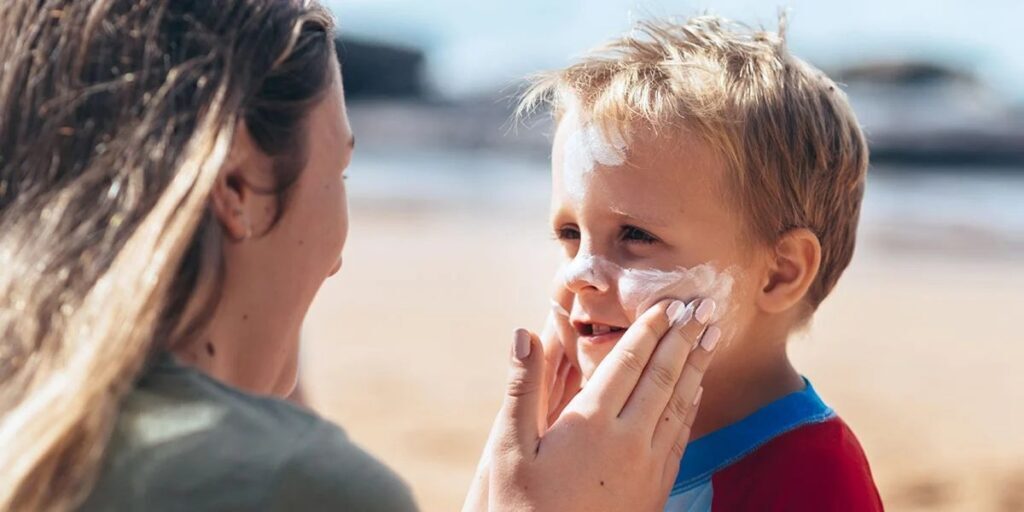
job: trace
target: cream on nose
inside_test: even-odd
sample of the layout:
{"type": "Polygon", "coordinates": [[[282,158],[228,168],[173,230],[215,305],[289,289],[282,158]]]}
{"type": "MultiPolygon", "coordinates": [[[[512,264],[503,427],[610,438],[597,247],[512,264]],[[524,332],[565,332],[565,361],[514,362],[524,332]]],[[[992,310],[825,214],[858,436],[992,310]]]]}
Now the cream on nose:
{"type": "Polygon", "coordinates": [[[613,263],[591,255],[579,255],[561,269],[561,278],[566,288],[574,293],[578,293],[587,287],[591,287],[601,292],[606,292],[611,288],[611,284],[615,278],[614,274],[617,268],[613,263]]]}

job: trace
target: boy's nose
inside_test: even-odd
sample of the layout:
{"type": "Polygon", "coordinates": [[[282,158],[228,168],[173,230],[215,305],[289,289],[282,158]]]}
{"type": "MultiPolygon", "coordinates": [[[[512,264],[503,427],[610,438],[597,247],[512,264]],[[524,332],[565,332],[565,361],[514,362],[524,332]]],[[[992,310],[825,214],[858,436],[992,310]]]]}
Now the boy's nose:
{"type": "Polygon", "coordinates": [[[575,294],[579,294],[588,289],[604,292],[609,290],[617,268],[615,264],[598,256],[580,253],[563,268],[561,274],[565,287],[575,294]]]}

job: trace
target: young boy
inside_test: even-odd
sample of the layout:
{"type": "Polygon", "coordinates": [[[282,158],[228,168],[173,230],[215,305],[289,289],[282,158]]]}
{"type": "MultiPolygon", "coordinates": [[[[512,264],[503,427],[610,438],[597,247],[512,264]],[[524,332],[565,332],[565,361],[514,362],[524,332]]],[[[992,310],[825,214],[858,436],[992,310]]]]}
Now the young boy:
{"type": "Polygon", "coordinates": [[[666,511],[753,510],[879,510],[883,509],[861,446],[849,428],[791,365],[786,350],[788,335],[802,327],[833,288],[852,256],[868,160],[867,144],[844,94],[822,73],[787,52],[783,35],[750,29],[715,17],[698,17],[682,23],[648,22],[566,69],[541,76],[526,97],[525,108],[549,101],[559,121],[553,148],[553,231],[567,253],[561,277],[565,292],[558,302],[561,345],[584,382],[643,309],[660,298],[712,299],[700,314],[714,318],[703,339],[704,347],[719,345],[705,379],[699,414],[666,511]]]}

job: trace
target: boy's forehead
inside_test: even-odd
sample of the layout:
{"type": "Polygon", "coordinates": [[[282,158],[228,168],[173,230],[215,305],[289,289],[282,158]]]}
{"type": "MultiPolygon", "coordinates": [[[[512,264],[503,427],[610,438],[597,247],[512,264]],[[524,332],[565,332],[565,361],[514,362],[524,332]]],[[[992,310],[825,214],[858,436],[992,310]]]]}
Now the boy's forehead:
{"type": "MultiPolygon", "coordinates": [[[[643,125],[638,126],[630,125],[620,128],[625,139],[624,156],[624,165],[611,167],[597,165],[603,175],[623,184],[632,181],[634,186],[650,185],[663,187],[669,184],[692,187],[713,187],[716,193],[723,192],[727,169],[724,158],[703,138],[689,130],[677,128],[659,130],[643,125]]],[[[564,116],[558,123],[553,146],[554,168],[561,170],[559,178],[579,170],[565,168],[566,146],[573,131],[581,129],[571,119],[566,123],[564,116]]]]}
{"type": "Polygon", "coordinates": [[[656,134],[645,133],[631,140],[627,161],[633,168],[646,169],[661,174],[663,179],[687,184],[702,183],[710,185],[720,182],[725,176],[725,166],[724,161],[713,147],[702,138],[686,130],[675,130],[656,134]]]}
{"type": "Polygon", "coordinates": [[[553,181],[561,193],[554,195],[555,206],[561,209],[599,211],[635,221],[641,225],[654,227],[671,225],[682,214],[710,210],[724,202],[720,190],[724,168],[712,148],[697,137],[684,135],[673,137],[631,137],[626,149],[626,162],[619,166],[596,165],[588,174],[588,185],[585,194],[573,194],[571,182],[567,188],[566,180],[572,181],[574,170],[565,168],[566,162],[559,159],[565,150],[557,145],[565,143],[566,136],[560,133],[556,140],[553,181]]]}

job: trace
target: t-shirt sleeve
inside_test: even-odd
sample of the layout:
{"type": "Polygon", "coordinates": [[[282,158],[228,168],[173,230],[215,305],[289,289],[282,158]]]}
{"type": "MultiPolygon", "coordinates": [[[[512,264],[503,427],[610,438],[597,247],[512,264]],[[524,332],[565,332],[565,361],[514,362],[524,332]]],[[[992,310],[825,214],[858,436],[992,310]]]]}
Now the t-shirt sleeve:
{"type": "Polygon", "coordinates": [[[279,468],[269,491],[267,510],[284,512],[329,510],[333,511],[400,512],[413,512],[417,510],[409,489],[394,472],[350,441],[340,429],[324,422],[317,422],[303,438],[298,440],[279,468]]]}
{"type": "Polygon", "coordinates": [[[801,428],[778,437],[738,463],[714,476],[715,500],[713,510],[754,510],[799,512],[820,510],[870,512],[884,509],[871,475],[867,460],[854,435],[841,420],[834,420],[801,428]]]}

